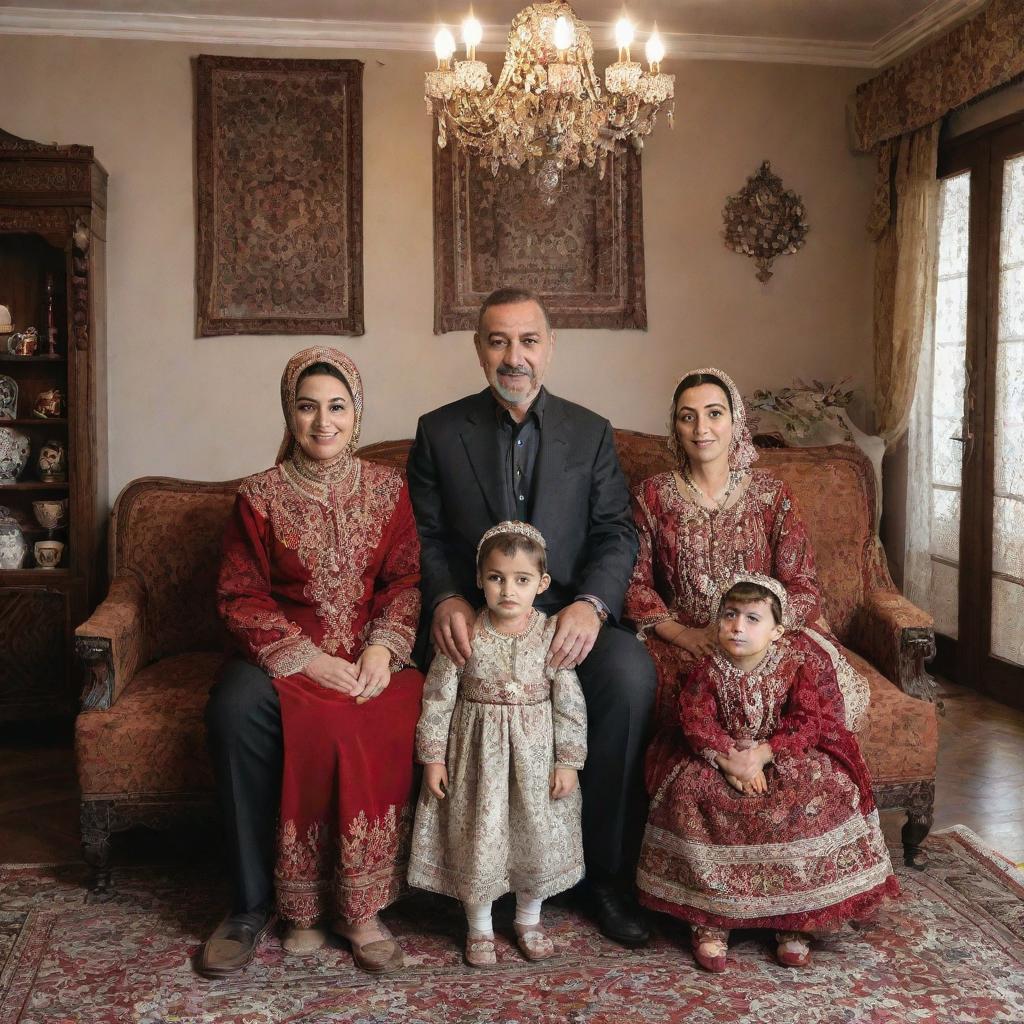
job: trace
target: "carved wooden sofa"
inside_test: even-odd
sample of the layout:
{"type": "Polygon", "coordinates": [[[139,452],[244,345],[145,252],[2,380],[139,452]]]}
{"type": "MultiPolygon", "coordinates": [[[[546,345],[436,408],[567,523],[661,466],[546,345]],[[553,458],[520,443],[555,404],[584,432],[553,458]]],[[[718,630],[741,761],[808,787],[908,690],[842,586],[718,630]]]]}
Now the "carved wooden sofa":
{"type": "MultiPolygon", "coordinates": [[[[238,481],[206,483],[151,477],[130,482],[117,499],[110,524],[110,594],[76,633],[76,649],[85,671],[81,708],[76,724],[76,759],[81,791],[81,828],[86,860],[100,870],[107,865],[111,833],[137,825],[167,827],[214,816],[212,775],[205,748],[203,713],[208,691],[222,657],[224,637],[215,612],[214,591],[222,532],[238,481]]],[[[903,839],[909,864],[932,823],[937,736],[933,685],[923,666],[934,650],[932,620],[894,588],[874,529],[874,478],[869,462],[857,449],[837,446],[814,449],[768,449],[758,463],[789,482],[802,508],[815,548],[826,613],[836,635],[847,647],[852,661],[871,681],[871,706],[860,738],[880,807],[906,809],[903,839]]],[[[619,431],[615,437],[624,469],[632,484],[669,465],[664,437],[619,431]]],[[[408,440],[368,446],[361,455],[404,467],[408,440]]]]}

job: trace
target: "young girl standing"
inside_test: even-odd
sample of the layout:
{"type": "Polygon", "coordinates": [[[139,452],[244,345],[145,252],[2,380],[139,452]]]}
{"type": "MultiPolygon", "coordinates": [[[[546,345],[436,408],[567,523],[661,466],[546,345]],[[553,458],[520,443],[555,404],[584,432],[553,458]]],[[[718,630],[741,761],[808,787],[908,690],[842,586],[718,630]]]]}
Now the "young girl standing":
{"type": "Polygon", "coordinates": [[[545,542],[536,528],[521,522],[502,522],[485,533],[477,550],[477,572],[487,607],[477,617],[470,658],[461,670],[442,653],[434,657],[426,682],[416,740],[417,760],[424,765],[423,787],[417,808],[408,878],[410,885],[459,898],[464,903],[469,925],[465,956],[471,966],[484,967],[496,964],[490,904],[502,894],[516,892],[515,933],[525,958],[540,961],[555,952],[539,921],[542,900],[571,887],[583,877],[581,805],[577,776],[586,756],[586,707],[579,683],[573,670],[552,671],[545,665],[555,621],[532,607],[535,597],[548,587],[545,542]]]}
{"type": "Polygon", "coordinates": [[[787,592],[775,579],[754,574],[735,576],[718,603],[718,648],[695,667],[679,700],[679,716],[686,747],[676,751],[677,762],[653,797],[636,879],[642,904],[691,923],[693,956],[704,969],[725,971],[729,930],[738,927],[775,929],[779,963],[800,968],[810,963],[810,931],[831,931],[847,920],[864,916],[898,888],[879,825],[867,770],[854,737],[843,725],[843,705],[831,663],[818,647],[799,633],[785,634],[787,592]]]}

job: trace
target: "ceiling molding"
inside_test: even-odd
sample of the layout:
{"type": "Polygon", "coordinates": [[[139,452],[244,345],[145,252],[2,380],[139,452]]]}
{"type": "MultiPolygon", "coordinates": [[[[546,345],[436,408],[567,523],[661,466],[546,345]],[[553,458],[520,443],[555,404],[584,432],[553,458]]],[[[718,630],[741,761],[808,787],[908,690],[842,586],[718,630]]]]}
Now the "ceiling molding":
{"type": "Polygon", "coordinates": [[[988,0],[934,0],[931,4],[885,35],[874,44],[875,58],[875,67],[884,67],[915,49],[923,42],[936,36],[976,13],[985,6],[988,0]]]}
{"type": "MultiPolygon", "coordinates": [[[[171,41],[223,45],[276,46],[367,50],[420,51],[426,56],[431,52],[436,23],[390,22],[63,10],[26,7],[0,7],[0,34],[61,36],[171,41]]],[[[670,54],[676,58],[879,68],[917,47],[920,43],[980,9],[988,0],[933,0],[932,4],[872,44],[837,41],[696,34],[663,32],[670,54]]],[[[502,52],[507,26],[487,25],[484,31],[494,41],[478,48],[490,52],[502,52]]],[[[613,52],[611,23],[588,23],[596,39],[609,41],[597,50],[613,52]]]]}

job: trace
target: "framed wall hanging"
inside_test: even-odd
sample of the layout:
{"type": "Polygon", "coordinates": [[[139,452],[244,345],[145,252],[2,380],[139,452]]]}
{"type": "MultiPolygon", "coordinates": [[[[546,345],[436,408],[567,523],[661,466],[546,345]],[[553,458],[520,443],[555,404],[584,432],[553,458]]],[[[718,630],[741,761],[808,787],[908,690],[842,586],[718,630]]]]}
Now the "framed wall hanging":
{"type": "Polygon", "coordinates": [[[544,296],[554,327],[572,328],[643,329],[647,327],[640,158],[634,151],[609,156],[603,180],[595,167],[564,170],[553,189],[526,170],[501,167],[496,175],[453,141],[444,148],[433,147],[434,219],[435,333],[475,329],[479,305],[489,292],[501,286],[525,286],[544,296]]]}
{"type": "Polygon", "coordinates": [[[198,199],[197,254],[197,336],[236,334],[360,334],[364,333],[362,249],[362,63],[354,60],[260,59],[201,55],[196,59],[196,143],[198,199]]]}

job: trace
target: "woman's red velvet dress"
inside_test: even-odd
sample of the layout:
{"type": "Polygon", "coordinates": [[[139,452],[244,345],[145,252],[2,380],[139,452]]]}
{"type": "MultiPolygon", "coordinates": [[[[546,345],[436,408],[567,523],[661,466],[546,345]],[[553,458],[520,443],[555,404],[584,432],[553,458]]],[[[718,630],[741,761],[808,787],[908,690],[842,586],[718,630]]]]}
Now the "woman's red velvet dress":
{"type": "Polygon", "coordinates": [[[219,610],[243,655],[270,674],[280,698],[284,738],[284,762],[275,884],[279,914],[302,928],[323,918],[362,922],[396,899],[404,886],[412,806],[414,733],[420,710],[423,676],[409,665],[420,608],[418,539],[406,485],[399,471],[353,458],[326,474],[297,449],[277,467],[244,480],[227,532],[219,589],[219,610]],[[392,651],[390,684],[380,695],[364,703],[318,685],[300,670],[322,651],[354,662],[369,644],[380,644],[392,651]]]}

